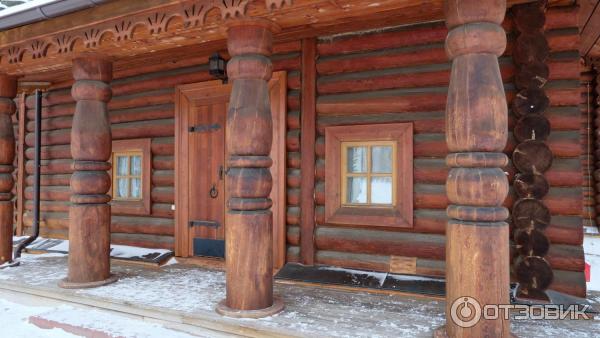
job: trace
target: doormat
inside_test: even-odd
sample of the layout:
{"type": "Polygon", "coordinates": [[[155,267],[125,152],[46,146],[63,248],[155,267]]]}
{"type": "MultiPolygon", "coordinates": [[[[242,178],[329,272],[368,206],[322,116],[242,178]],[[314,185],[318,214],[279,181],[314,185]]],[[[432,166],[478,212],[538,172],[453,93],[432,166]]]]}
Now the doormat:
{"type": "MultiPolygon", "coordinates": [[[[146,263],[159,266],[165,264],[173,256],[173,252],[169,250],[145,248],[121,245],[111,245],[110,256],[113,259],[136,262],[146,263]]],[[[51,239],[39,237],[26,248],[25,252],[32,253],[59,253],[68,254],[69,246],[69,241],[60,239],[51,239]]],[[[13,238],[13,247],[17,246],[28,238],[27,236],[17,236],[13,238]]]]}
{"type": "MultiPolygon", "coordinates": [[[[397,291],[399,292],[441,298],[445,298],[445,278],[440,278],[397,274],[350,269],[323,265],[307,266],[296,263],[288,263],[276,274],[275,279],[320,284],[335,285],[375,290],[397,291]]],[[[599,312],[589,300],[576,297],[548,289],[547,293],[550,299],[550,304],[567,306],[571,305],[588,305],[586,313],[596,317],[599,312]]],[[[546,305],[549,303],[542,303],[515,298],[517,283],[510,283],[510,300],[512,304],[517,304],[533,306],[540,305],[546,305]]]]}
{"type": "Polygon", "coordinates": [[[295,263],[287,263],[275,276],[276,279],[313,283],[346,286],[379,290],[395,291],[437,297],[445,297],[445,280],[441,278],[425,277],[410,275],[391,274],[384,272],[378,272],[358,270],[327,266],[306,266],[295,263]]]}

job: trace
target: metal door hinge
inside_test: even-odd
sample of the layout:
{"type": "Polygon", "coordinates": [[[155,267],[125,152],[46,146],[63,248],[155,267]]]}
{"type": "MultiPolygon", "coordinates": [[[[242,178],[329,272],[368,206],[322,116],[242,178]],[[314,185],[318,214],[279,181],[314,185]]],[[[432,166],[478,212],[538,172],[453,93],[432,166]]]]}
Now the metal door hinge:
{"type": "Polygon", "coordinates": [[[220,227],[220,222],[215,221],[201,220],[193,220],[188,222],[190,227],[199,226],[204,226],[213,227],[217,228],[220,227]]]}
{"type": "Polygon", "coordinates": [[[221,125],[217,123],[210,125],[201,125],[193,126],[189,127],[189,132],[209,132],[213,131],[218,130],[221,128],[221,125]]]}

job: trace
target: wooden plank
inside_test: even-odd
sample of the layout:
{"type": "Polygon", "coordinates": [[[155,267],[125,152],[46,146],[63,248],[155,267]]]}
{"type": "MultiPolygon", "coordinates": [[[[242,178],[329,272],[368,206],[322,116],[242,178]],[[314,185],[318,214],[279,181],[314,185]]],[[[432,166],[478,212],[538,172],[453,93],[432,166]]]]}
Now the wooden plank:
{"type": "Polygon", "coordinates": [[[314,241],[314,233],[315,223],[314,214],[315,154],[316,122],[316,39],[304,39],[302,42],[302,81],[301,126],[301,189],[301,199],[300,203],[301,215],[301,260],[304,265],[313,265],[315,248],[314,241]]]}
{"type": "Polygon", "coordinates": [[[18,119],[19,123],[18,128],[17,155],[18,159],[17,178],[17,209],[16,232],[17,236],[23,236],[23,223],[24,201],[25,179],[25,137],[26,115],[26,108],[25,104],[26,94],[22,93],[20,97],[18,112],[18,119]]]}

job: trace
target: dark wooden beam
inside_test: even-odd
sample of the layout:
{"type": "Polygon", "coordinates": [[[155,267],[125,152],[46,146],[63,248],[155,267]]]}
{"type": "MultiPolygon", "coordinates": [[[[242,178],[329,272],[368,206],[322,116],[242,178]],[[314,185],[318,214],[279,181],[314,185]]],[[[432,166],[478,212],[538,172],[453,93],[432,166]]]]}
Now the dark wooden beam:
{"type": "Polygon", "coordinates": [[[301,245],[301,255],[302,263],[306,265],[314,265],[315,248],[314,241],[315,217],[314,185],[315,183],[315,152],[316,128],[316,39],[310,38],[302,40],[302,75],[301,130],[301,202],[300,200],[301,214],[300,218],[301,224],[301,233],[300,237],[301,245]]]}

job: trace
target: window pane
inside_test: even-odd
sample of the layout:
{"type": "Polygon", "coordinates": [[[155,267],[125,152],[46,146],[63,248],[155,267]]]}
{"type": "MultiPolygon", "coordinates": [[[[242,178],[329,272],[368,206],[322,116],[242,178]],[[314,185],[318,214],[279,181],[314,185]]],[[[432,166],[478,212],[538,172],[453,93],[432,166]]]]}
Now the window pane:
{"type": "Polygon", "coordinates": [[[367,203],[367,181],[366,177],[347,177],[347,203],[367,203]]]}
{"type": "Polygon", "coordinates": [[[371,177],[371,204],[392,204],[392,177],[371,177]]]}
{"type": "Polygon", "coordinates": [[[116,196],[116,198],[128,198],[129,193],[128,192],[128,179],[122,178],[124,179],[119,178],[121,179],[117,179],[116,196]]]}
{"type": "Polygon", "coordinates": [[[392,173],[392,146],[372,146],[372,173],[392,173]]]}
{"type": "Polygon", "coordinates": [[[137,199],[141,198],[141,179],[137,178],[135,178],[131,180],[131,198],[135,198],[137,199]]]}
{"type": "Polygon", "coordinates": [[[126,156],[117,156],[117,175],[120,176],[124,176],[128,175],[128,157],[126,156]]]}
{"type": "Polygon", "coordinates": [[[352,173],[363,173],[367,171],[367,147],[347,147],[347,172],[352,173]]]}
{"type": "Polygon", "coordinates": [[[136,176],[141,176],[142,170],[142,163],[141,156],[132,156],[131,159],[131,175],[136,176]]]}

